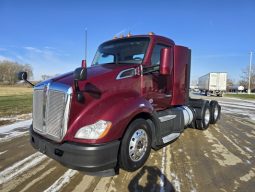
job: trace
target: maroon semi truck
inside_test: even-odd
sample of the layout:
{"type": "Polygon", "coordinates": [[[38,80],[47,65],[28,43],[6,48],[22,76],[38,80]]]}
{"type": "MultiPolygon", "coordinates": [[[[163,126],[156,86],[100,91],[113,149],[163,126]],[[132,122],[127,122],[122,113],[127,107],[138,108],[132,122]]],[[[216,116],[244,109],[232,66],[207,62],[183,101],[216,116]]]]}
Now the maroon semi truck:
{"type": "MultiPolygon", "coordinates": [[[[118,173],[119,168],[129,171],[134,171],[142,167],[149,156],[151,148],[158,149],[179,137],[186,127],[191,127],[204,130],[211,124],[215,124],[219,118],[221,108],[217,101],[210,101],[189,98],[189,90],[191,59],[191,50],[187,47],[176,45],[171,39],[153,34],[148,35],[128,36],[107,41],[100,45],[93,60],[91,67],[82,66],[71,72],[42,82],[34,86],[33,103],[33,123],[30,129],[31,143],[33,147],[67,167],[95,175],[113,175],[118,173]]],[[[27,72],[20,72],[19,78],[27,81],[27,72]]]]}

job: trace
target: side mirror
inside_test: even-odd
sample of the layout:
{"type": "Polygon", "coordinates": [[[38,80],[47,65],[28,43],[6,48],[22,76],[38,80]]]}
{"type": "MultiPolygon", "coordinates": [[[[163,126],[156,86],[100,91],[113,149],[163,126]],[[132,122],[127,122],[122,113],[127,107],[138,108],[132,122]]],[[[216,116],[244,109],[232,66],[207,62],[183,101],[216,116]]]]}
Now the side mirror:
{"type": "Polygon", "coordinates": [[[18,75],[18,80],[23,80],[27,81],[27,72],[19,72],[18,75]]]}
{"type": "Polygon", "coordinates": [[[27,72],[20,72],[17,74],[18,80],[23,80],[28,83],[33,87],[36,86],[34,84],[27,80],[27,72]]]}
{"type": "Polygon", "coordinates": [[[170,48],[165,48],[161,49],[161,54],[160,52],[161,57],[160,58],[160,74],[163,75],[169,75],[170,73],[170,66],[172,66],[173,58],[172,53],[172,49],[170,48]]]}
{"type": "Polygon", "coordinates": [[[84,103],[85,101],[85,99],[83,94],[80,90],[78,85],[78,81],[82,80],[86,80],[87,76],[87,68],[82,67],[78,67],[80,68],[75,69],[73,76],[74,74],[74,83],[76,95],[76,98],[79,103],[84,103]]]}
{"type": "Polygon", "coordinates": [[[79,81],[80,80],[86,80],[87,76],[87,68],[83,68],[82,67],[75,69],[74,74],[74,79],[79,81]]]}

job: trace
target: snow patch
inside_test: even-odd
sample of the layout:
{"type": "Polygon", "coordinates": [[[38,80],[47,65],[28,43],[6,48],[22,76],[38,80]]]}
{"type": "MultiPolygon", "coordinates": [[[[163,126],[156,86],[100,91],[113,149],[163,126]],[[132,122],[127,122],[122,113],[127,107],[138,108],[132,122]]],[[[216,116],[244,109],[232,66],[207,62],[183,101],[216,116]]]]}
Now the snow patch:
{"type": "Polygon", "coordinates": [[[238,115],[247,116],[249,120],[250,119],[255,121],[255,112],[253,113],[250,111],[251,112],[247,111],[246,111],[242,109],[235,109],[227,108],[223,108],[222,111],[224,113],[233,115],[234,114],[238,115]]]}
{"type": "Polygon", "coordinates": [[[0,156],[1,155],[7,152],[9,150],[4,150],[6,151],[0,152],[0,156]]]}
{"type": "Polygon", "coordinates": [[[0,173],[0,185],[9,181],[13,179],[19,175],[35,166],[41,162],[47,157],[39,152],[37,152],[22,160],[7,168],[1,172],[0,173]]]}
{"type": "Polygon", "coordinates": [[[28,130],[30,126],[32,123],[32,119],[28,120],[18,122],[8,125],[0,126],[0,142],[5,142],[11,140],[11,139],[19,137],[24,135],[28,133],[28,130]]]}
{"type": "Polygon", "coordinates": [[[24,114],[12,116],[6,117],[0,117],[0,121],[21,121],[29,119],[33,118],[32,117],[32,113],[28,113],[30,114],[24,114]]]}
{"type": "MultiPolygon", "coordinates": [[[[26,135],[30,132],[26,131],[22,132],[17,131],[13,131],[15,132],[12,132],[5,136],[1,138],[0,139],[0,143],[9,141],[16,138],[26,135]]],[[[1,137],[1,133],[0,135],[1,137]]]]}
{"type": "Polygon", "coordinates": [[[160,183],[160,192],[165,192],[164,185],[164,181],[165,177],[164,175],[165,169],[166,155],[166,147],[164,147],[162,153],[163,153],[162,155],[161,168],[160,183]]]}
{"type": "Polygon", "coordinates": [[[219,102],[222,107],[222,111],[223,113],[241,115],[246,116],[250,119],[255,120],[255,101],[254,103],[252,102],[235,102],[219,101],[219,102]]]}
{"type": "Polygon", "coordinates": [[[231,102],[223,101],[219,101],[220,104],[224,104],[228,105],[232,107],[238,107],[236,106],[245,107],[253,107],[251,106],[255,107],[255,103],[241,102],[231,102]]]}
{"type": "Polygon", "coordinates": [[[68,170],[54,183],[49,188],[44,191],[45,192],[58,192],[65,184],[69,183],[72,177],[78,173],[78,171],[70,169],[68,170]]]}
{"type": "Polygon", "coordinates": [[[255,169],[253,168],[249,171],[250,172],[245,175],[241,177],[240,178],[241,181],[247,182],[253,178],[255,177],[255,169]]]}
{"type": "Polygon", "coordinates": [[[180,184],[181,185],[179,178],[177,177],[178,176],[173,173],[171,173],[171,175],[173,179],[172,181],[175,189],[177,191],[175,192],[180,192],[181,190],[180,184]]]}
{"type": "Polygon", "coordinates": [[[249,147],[245,146],[245,149],[249,152],[253,153],[253,152],[249,147]]]}
{"type": "Polygon", "coordinates": [[[230,108],[228,107],[232,108],[245,109],[255,110],[254,109],[255,106],[245,106],[234,104],[230,104],[220,103],[221,107],[222,106],[230,108]]]}
{"type": "Polygon", "coordinates": [[[0,134],[4,134],[19,128],[29,128],[29,127],[32,123],[32,119],[28,120],[18,122],[8,125],[0,126],[0,134]]]}
{"type": "Polygon", "coordinates": [[[242,163],[242,160],[238,157],[236,156],[227,149],[222,143],[207,130],[203,132],[203,133],[208,140],[210,140],[211,145],[213,148],[211,151],[215,161],[216,161],[222,166],[231,166],[235,165],[239,163],[242,163]],[[212,144],[213,143],[215,144],[212,144]]]}

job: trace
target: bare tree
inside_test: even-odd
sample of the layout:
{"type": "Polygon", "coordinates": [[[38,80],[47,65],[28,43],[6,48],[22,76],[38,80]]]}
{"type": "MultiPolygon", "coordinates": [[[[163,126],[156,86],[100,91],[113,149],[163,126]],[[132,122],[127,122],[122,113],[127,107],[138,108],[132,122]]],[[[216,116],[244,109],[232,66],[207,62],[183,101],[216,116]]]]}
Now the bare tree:
{"type": "Polygon", "coordinates": [[[44,75],[46,74],[42,75],[41,77],[43,81],[49,79],[53,77],[49,75],[44,75]]]}
{"type": "MultiPolygon", "coordinates": [[[[239,84],[243,86],[247,89],[248,87],[249,71],[249,67],[248,65],[245,69],[244,68],[241,76],[241,81],[240,79],[239,84]]],[[[251,65],[251,88],[252,90],[255,89],[255,65],[251,65]]]]}
{"type": "Polygon", "coordinates": [[[230,90],[231,88],[234,84],[234,80],[230,78],[228,78],[227,81],[227,90],[230,90]]]}
{"type": "Polygon", "coordinates": [[[41,75],[41,77],[43,81],[49,79],[59,76],[60,76],[60,74],[50,75],[49,75],[43,74],[45,75],[41,75]]]}

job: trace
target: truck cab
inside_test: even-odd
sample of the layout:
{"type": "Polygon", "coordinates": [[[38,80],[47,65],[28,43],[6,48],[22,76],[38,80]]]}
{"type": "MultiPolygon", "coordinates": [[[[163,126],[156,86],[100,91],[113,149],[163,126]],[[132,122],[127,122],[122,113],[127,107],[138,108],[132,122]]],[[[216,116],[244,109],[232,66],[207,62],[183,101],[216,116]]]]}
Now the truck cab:
{"type": "MultiPolygon", "coordinates": [[[[215,101],[194,100],[189,98],[189,89],[191,58],[191,52],[189,48],[177,45],[171,39],[153,34],[118,38],[102,43],[99,47],[92,62],[91,67],[80,67],[73,71],[40,83],[34,86],[33,105],[33,123],[30,130],[31,143],[34,148],[70,168],[75,169],[94,175],[113,175],[118,173],[119,168],[129,171],[134,171],[143,166],[149,156],[151,148],[156,149],[178,138],[187,126],[205,130],[211,123],[216,123],[220,116],[220,105],[215,101]]],[[[21,72],[20,79],[26,80],[25,72],[21,72]]]]}

